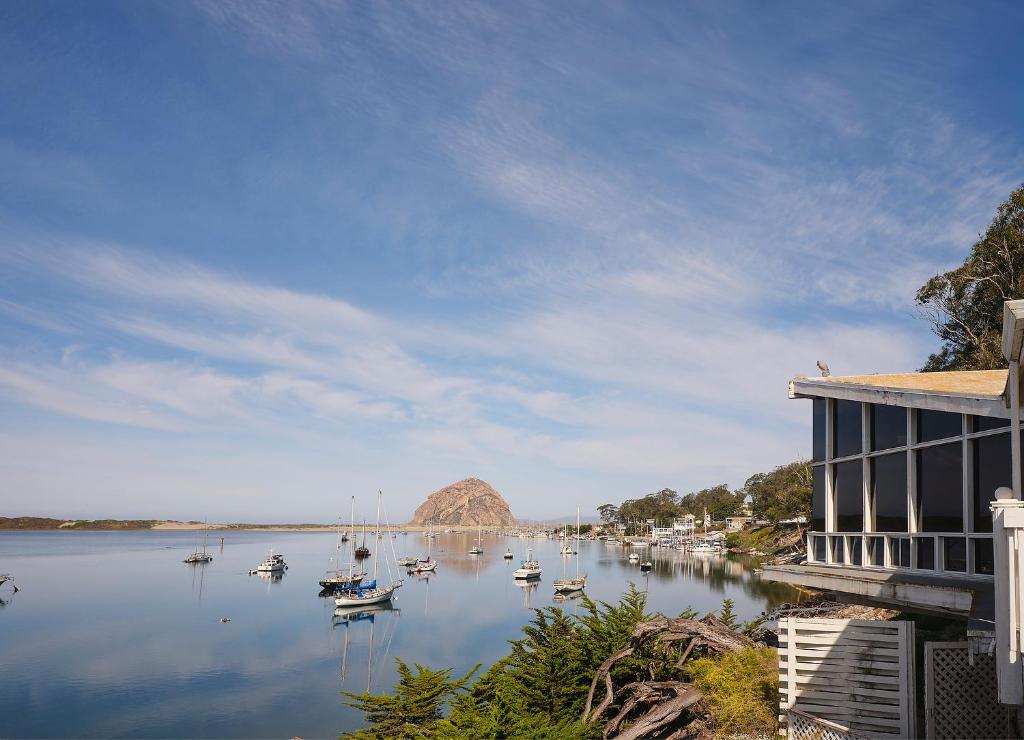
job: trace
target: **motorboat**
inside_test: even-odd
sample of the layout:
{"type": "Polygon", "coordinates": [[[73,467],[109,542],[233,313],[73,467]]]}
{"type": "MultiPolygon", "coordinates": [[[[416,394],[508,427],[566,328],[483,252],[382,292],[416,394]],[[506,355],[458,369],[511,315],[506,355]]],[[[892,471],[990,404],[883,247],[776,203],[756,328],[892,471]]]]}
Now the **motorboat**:
{"type": "Polygon", "coordinates": [[[532,554],[532,548],[528,548],[527,560],[521,561],[520,567],[513,572],[513,578],[519,580],[537,578],[541,576],[542,570],[539,562],[533,559],[532,554]]]}
{"type": "Polygon", "coordinates": [[[277,573],[282,572],[287,569],[287,565],[282,555],[275,553],[271,550],[267,558],[257,566],[256,573],[277,573]]]}
{"type": "Polygon", "coordinates": [[[645,561],[640,564],[640,570],[643,572],[647,572],[652,569],[653,565],[651,561],[645,561]]]}
{"type": "Polygon", "coordinates": [[[509,548],[508,547],[503,555],[503,559],[510,560],[514,558],[513,554],[509,548]]]}
{"type": "Polygon", "coordinates": [[[720,550],[717,546],[707,542],[699,542],[689,547],[689,552],[696,555],[712,555],[719,554],[720,550]]]}
{"type": "Polygon", "coordinates": [[[418,557],[407,556],[397,560],[397,564],[402,567],[410,567],[415,566],[419,559],[418,557]]]}
{"type": "Polygon", "coordinates": [[[437,565],[437,561],[431,560],[429,554],[426,560],[418,560],[410,570],[413,573],[424,573],[435,572],[437,565]]]}
{"type": "Polygon", "coordinates": [[[628,559],[631,563],[638,562],[640,558],[639,554],[635,553],[630,553],[628,557],[628,559]]]}

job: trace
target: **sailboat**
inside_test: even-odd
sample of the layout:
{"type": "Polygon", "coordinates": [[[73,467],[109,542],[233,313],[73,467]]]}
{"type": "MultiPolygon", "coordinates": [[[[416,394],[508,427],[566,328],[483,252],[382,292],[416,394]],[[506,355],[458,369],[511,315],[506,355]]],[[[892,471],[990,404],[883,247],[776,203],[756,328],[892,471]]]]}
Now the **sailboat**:
{"type": "Polygon", "coordinates": [[[193,553],[186,558],[183,562],[190,564],[207,563],[213,561],[213,556],[207,552],[208,524],[204,524],[204,530],[203,547],[201,551],[197,548],[193,553]]]}
{"type": "MultiPolygon", "coordinates": [[[[359,573],[351,572],[346,574],[341,571],[340,555],[341,551],[341,544],[349,539],[343,534],[341,523],[339,522],[338,538],[336,543],[335,568],[333,575],[329,570],[327,575],[319,581],[322,588],[332,590],[350,588],[359,584],[365,575],[365,570],[359,573]]],[[[351,524],[354,540],[354,495],[351,506],[351,524]]]]}
{"type": "Polygon", "coordinates": [[[520,567],[513,572],[513,576],[516,580],[537,578],[541,576],[542,570],[538,561],[534,560],[532,556],[532,548],[528,548],[526,560],[522,561],[520,567]]]}
{"type": "Polygon", "coordinates": [[[510,548],[507,546],[505,553],[503,554],[503,558],[507,560],[509,560],[513,559],[513,554],[510,548]]]}
{"type": "MultiPolygon", "coordinates": [[[[565,578],[554,580],[554,588],[557,593],[564,593],[581,591],[585,588],[586,582],[586,574],[580,577],[579,570],[579,556],[577,552],[575,557],[576,565],[576,574],[574,578],[565,578]]],[[[578,506],[577,513],[577,529],[576,536],[578,541],[579,537],[580,523],[580,515],[578,506]]]]}
{"type": "Polygon", "coordinates": [[[354,555],[356,559],[363,559],[370,556],[370,550],[366,546],[366,541],[365,520],[364,518],[362,530],[362,544],[354,550],[354,555]]]}
{"type": "Polygon", "coordinates": [[[482,532],[482,525],[478,525],[478,535],[476,543],[469,551],[469,554],[474,555],[483,554],[483,549],[481,544],[482,532]]]}
{"type": "MultiPolygon", "coordinates": [[[[389,586],[378,586],[377,579],[377,573],[379,558],[374,558],[373,579],[370,583],[364,586],[360,585],[338,594],[335,598],[336,607],[350,607],[381,603],[390,601],[394,593],[403,584],[400,579],[392,582],[389,586]]],[[[380,534],[380,515],[382,494],[379,490],[378,494],[376,531],[380,534]]],[[[350,564],[350,573],[354,565],[350,564]]]]}
{"type": "Polygon", "coordinates": [[[567,525],[563,525],[563,532],[562,539],[564,543],[559,552],[563,555],[572,555],[573,551],[572,546],[568,543],[567,530],[567,525]]]}
{"type": "Polygon", "coordinates": [[[432,537],[428,535],[427,542],[427,555],[426,559],[418,559],[410,569],[410,572],[417,573],[429,573],[435,571],[437,566],[437,562],[432,560],[430,555],[431,551],[431,543],[432,537]]]}

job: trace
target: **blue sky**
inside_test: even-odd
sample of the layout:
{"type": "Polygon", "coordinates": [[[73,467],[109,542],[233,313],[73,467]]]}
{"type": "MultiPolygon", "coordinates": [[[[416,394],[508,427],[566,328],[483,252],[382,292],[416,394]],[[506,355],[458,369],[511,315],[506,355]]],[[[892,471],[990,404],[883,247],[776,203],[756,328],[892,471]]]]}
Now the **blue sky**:
{"type": "Polygon", "coordinates": [[[472,474],[492,482],[522,518],[562,515],[670,486],[682,492],[746,476],[809,453],[809,408],[786,400],[786,380],[826,359],[836,374],[916,369],[936,344],[911,302],[923,279],[960,261],[1001,200],[1024,179],[1024,103],[1019,66],[1024,11],[1015,3],[306,3],[228,2],[4,3],[0,15],[0,514],[139,516],[265,521],[327,520],[344,512],[348,496],[384,489],[391,519],[404,519],[428,492],[472,474]]]}

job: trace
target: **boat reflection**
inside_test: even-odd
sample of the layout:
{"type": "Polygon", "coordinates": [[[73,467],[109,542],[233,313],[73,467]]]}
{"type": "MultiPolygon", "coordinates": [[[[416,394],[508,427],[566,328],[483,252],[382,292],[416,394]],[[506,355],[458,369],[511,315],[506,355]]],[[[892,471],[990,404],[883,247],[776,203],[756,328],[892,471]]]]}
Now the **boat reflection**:
{"type": "Polygon", "coordinates": [[[397,617],[402,611],[389,602],[384,602],[379,604],[353,607],[335,607],[332,623],[334,627],[341,625],[347,626],[351,624],[363,621],[373,622],[375,618],[383,612],[393,612],[397,617]]]}

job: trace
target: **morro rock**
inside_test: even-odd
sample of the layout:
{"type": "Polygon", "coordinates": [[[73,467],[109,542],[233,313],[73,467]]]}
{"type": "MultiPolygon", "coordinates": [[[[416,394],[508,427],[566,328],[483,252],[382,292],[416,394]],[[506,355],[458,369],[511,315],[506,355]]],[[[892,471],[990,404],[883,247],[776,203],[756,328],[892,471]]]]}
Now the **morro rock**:
{"type": "Polygon", "coordinates": [[[477,478],[468,478],[452,484],[433,493],[416,509],[411,524],[423,525],[429,522],[440,525],[493,526],[510,526],[514,524],[514,518],[507,503],[501,495],[487,483],[477,478]]]}

